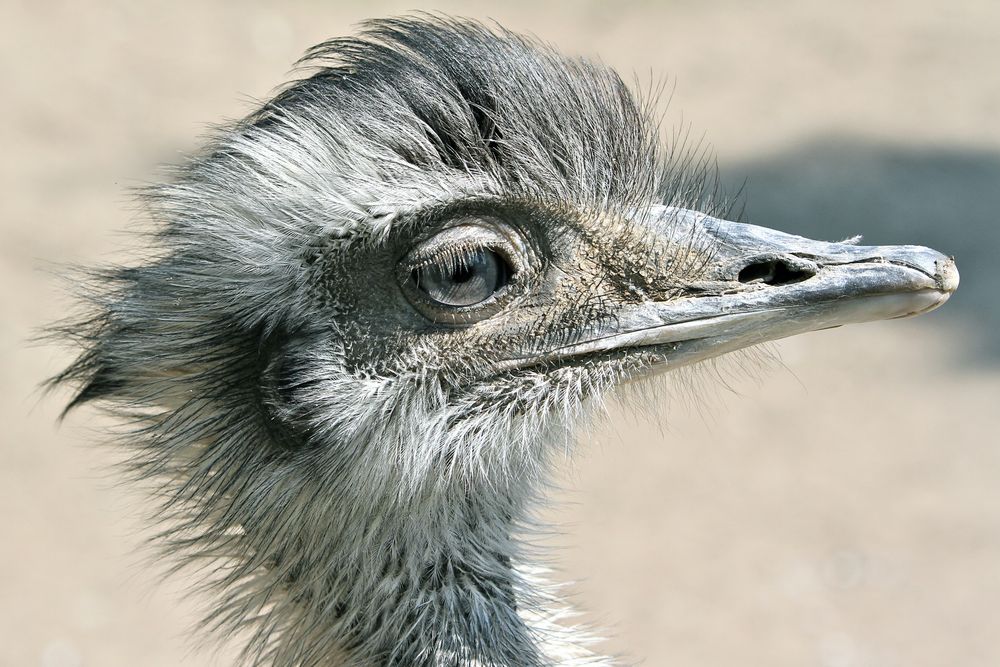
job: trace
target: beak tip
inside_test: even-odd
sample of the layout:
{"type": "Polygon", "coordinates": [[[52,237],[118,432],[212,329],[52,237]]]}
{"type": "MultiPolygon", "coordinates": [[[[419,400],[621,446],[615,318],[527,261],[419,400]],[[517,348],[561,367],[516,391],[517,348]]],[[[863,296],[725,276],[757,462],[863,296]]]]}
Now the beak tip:
{"type": "Polygon", "coordinates": [[[950,294],[956,291],[960,282],[960,276],[953,256],[936,262],[936,278],[940,289],[945,292],[950,294]]]}

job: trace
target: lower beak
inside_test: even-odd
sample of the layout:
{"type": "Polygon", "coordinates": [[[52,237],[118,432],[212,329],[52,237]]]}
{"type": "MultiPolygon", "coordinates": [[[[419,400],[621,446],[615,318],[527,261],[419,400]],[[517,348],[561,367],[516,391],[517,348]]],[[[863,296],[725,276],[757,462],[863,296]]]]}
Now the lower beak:
{"type": "Polygon", "coordinates": [[[853,241],[834,243],[816,241],[757,226],[726,221],[684,209],[661,207],[653,212],[654,224],[676,243],[695,244],[711,259],[696,282],[686,285],[681,296],[664,301],[649,301],[625,307],[612,324],[598,324],[574,344],[552,351],[559,358],[633,348],[655,347],[664,353],[669,366],[688,364],[752,345],[802,333],[854,323],[919,315],[942,305],[958,287],[959,276],[954,260],[922,246],[862,246],[853,241]]]}

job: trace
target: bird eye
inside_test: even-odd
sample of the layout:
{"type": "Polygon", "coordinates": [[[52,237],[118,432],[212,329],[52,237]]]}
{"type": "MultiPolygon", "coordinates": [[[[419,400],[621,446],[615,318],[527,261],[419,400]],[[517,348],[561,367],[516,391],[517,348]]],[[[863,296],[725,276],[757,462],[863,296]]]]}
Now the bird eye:
{"type": "Polygon", "coordinates": [[[416,287],[434,301],[442,305],[456,307],[472,306],[484,302],[508,284],[511,272],[510,268],[504,259],[494,250],[487,248],[476,248],[464,251],[449,253],[441,260],[413,269],[412,280],[416,287]]]}
{"type": "Polygon", "coordinates": [[[431,320],[448,324],[468,324],[493,316],[509,301],[505,296],[514,294],[512,288],[521,283],[520,273],[527,267],[528,250],[519,233],[501,222],[490,219],[474,219],[447,228],[412,248],[400,261],[398,267],[400,284],[411,305],[431,320]]]}

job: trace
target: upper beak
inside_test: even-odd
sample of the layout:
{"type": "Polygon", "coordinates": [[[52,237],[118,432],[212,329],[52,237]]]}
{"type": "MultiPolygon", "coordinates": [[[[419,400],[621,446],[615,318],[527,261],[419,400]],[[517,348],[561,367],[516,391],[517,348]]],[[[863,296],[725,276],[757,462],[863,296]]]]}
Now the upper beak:
{"type": "Polygon", "coordinates": [[[554,351],[556,358],[629,348],[656,346],[664,352],[671,366],[694,362],[748,346],[801,333],[853,323],[912,316],[929,311],[943,304],[958,287],[959,276],[954,260],[922,246],[860,246],[854,242],[830,243],[812,240],[762,227],[726,221],[685,209],[659,207],[652,212],[656,229],[678,245],[697,243],[700,255],[710,258],[696,281],[686,285],[681,296],[662,301],[652,300],[624,307],[612,323],[597,324],[573,344],[554,351]]]}

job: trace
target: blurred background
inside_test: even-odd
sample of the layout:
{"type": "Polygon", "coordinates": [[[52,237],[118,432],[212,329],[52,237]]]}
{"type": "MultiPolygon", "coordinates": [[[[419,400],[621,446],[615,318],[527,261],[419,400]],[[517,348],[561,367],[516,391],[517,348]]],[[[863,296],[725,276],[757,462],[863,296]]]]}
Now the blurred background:
{"type": "Polygon", "coordinates": [[[127,189],[156,178],[156,166],[193,149],[208,124],[243,115],[290,75],[290,66],[310,44],[352,31],[359,20],[421,8],[499,20],[511,28],[532,32],[572,54],[596,56],[643,83],[663,77],[674,91],[666,119],[711,143],[729,187],[745,185],[746,216],[753,222],[833,241],[862,232],[870,243],[922,243],[958,257],[963,286],[948,305],[927,317],[814,333],[774,345],[782,362],[705,374],[664,403],[661,426],[621,411],[582,443],[550,513],[563,530],[554,559],[588,620],[608,628],[607,650],[647,665],[698,666],[746,665],[844,667],[994,666],[1000,663],[1000,286],[1000,4],[988,0],[782,1],[695,0],[612,2],[284,2],[4,2],[0,11],[0,272],[0,666],[230,665],[232,651],[195,652],[189,631],[199,608],[178,579],[161,586],[142,548],[142,500],[105,473],[115,454],[94,444],[104,420],[85,410],[56,426],[62,396],[43,399],[36,386],[68,361],[67,351],[26,344],[34,329],[66,312],[67,302],[47,270],[50,263],[97,263],[129,257],[127,229],[137,219],[127,189]]]}

